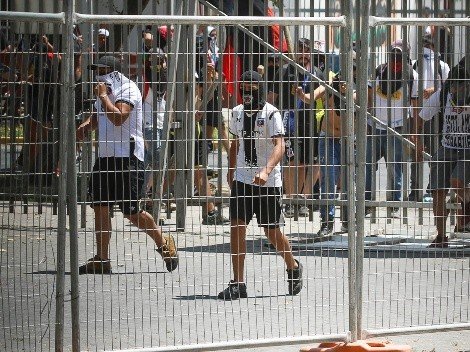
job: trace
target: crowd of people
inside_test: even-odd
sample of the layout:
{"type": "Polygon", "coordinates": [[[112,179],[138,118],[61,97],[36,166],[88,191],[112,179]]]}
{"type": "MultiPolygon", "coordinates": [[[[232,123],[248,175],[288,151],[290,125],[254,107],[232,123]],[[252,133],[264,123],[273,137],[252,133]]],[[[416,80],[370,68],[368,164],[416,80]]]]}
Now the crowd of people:
{"type": "MultiPolygon", "coordinates": [[[[230,163],[226,180],[231,190],[229,219],[224,217],[210,200],[202,204],[202,225],[230,224],[233,279],[219,295],[220,299],[235,299],[247,296],[244,280],[245,239],[247,226],[255,214],[259,226],[284,260],[287,268],[289,294],[298,294],[302,287],[302,264],[294,258],[287,238],[281,230],[285,217],[306,216],[313,210],[308,199],[317,198],[332,200],[347,193],[347,183],[340,177],[344,171],[344,142],[347,136],[345,107],[340,96],[345,94],[346,81],[342,72],[329,72],[328,56],[306,38],[297,39],[293,61],[284,61],[282,55],[262,53],[261,47],[253,48],[254,52],[241,51],[235,86],[221,68],[221,56],[216,27],[200,27],[196,41],[196,58],[194,75],[196,79],[194,115],[196,122],[196,142],[194,182],[199,196],[211,196],[204,155],[215,128],[230,163]],[[224,107],[232,110],[227,122],[221,112],[224,107]],[[305,205],[289,201],[297,197],[305,200],[305,205]],[[325,82],[337,92],[331,94],[321,82],[325,82]]],[[[416,60],[410,60],[410,45],[402,40],[394,41],[388,51],[386,62],[377,66],[368,88],[368,109],[373,117],[368,120],[366,167],[366,200],[374,200],[372,176],[380,159],[384,158],[392,176],[392,188],[388,190],[388,200],[432,201],[438,235],[429,246],[447,248],[449,241],[446,231],[446,194],[454,188],[462,209],[455,231],[470,231],[470,222],[466,215],[470,210],[468,159],[470,127],[467,110],[470,103],[470,75],[462,61],[451,69],[434,48],[435,39],[431,33],[425,33],[416,60]],[[416,144],[412,159],[411,194],[403,196],[403,163],[409,161],[404,154],[403,136],[416,144]],[[432,154],[429,186],[424,191],[418,187],[418,165],[425,150],[432,154]],[[440,147],[434,142],[436,134],[443,140],[440,147]],[[402,136],[388,134],[390,128],[402,136]],[[424,105],[418,106],[420,95],[424,105]]],[[[95,215],[96,255],[79,268],[81,273],[110,273],[109,246],[111,231],[111,208],[116,204],[131,223],[144,230],[154,242],[169,272],[178,267],[178,252],[172,235],[163,235],[150,213],[142,210],[140,200],[152,194],[153,174],[144,170],[159,170],[164,123],[169,119],[166,93],[169,79],[167,44],[172,38],[172,28],[147,26],[142,32],[143,56],[141,77],[124,73],[119,55],[113,55],[109,41],[109,29],[99,28],[97,46],[91,48],[93,63],[87,66],[92,72],[94,104],[91,114],[77,126],[77,141],[83,141],[91,131],[98,130],[98,153],[89,182],[90,203],[95,215]]],[[[1,63],[2,80],[23,80],[27,82],[25,124],[29,125],[28,147],[23,149],[15,165],[31,172],[35,170],[40,141],[45,140],[58,113],[61,55],[46,35],[36,38],[17,51],[28,52],[28,73],[26,77],[16,72],[14,62],[1,63]],[[27,148],[30,165],[23,165],[27,148]]],[[[332,203],[319,206],[321,223],[316,238],[324,238],[334,233],[335,207],[332,203]]],[[[75,79],[78,87],[82,86],[82,40],[78,29],[73,34],[75,46],[75,79]]],[[[172,170],[165,170],[164,189],[169,189],[174,180],[172,170]]],[[[78,111],[83,110],[83,91],[78,89],[79,95],[74,98],[78,111]]],[[[342,231],[347,231],[350,219],[342,217],[342,231]]],[[[170,156],[176,153],[174,139],[169,144],[170,156]]],[[[354,58],[353,73],[355,90],[357,62],[354,58]]],[[[9,43],[2,43],[2,51],[13,50],[9,43]]],[[[399,216],[399,208],[393,208],[393,216],[399,216]]],[[[367,206],[366,216],[373,210],[367,206]]]]}

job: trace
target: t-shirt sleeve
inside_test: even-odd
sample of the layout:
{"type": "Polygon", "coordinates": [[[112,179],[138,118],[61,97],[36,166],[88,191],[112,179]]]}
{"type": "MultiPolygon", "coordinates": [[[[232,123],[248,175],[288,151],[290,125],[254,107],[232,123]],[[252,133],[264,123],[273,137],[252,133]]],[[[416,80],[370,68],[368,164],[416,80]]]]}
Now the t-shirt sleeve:
{"type": "Polygon", "coordinates": [[[446,63],[442,61],[440,61],[441,68],[442,74],[442,80],[445,81],[447,80],[450,70],[449,65],[446,63]]]}
{"type": "Polygon", "coordinates": [[[423,102],[423,106],[419,114],[420,117],[424,120],[431,120],[434,116],[438,114],[440,109],[440,90],[438,90],[432,94],[431,97],[423,102]]]}
{"type": "Polygon", "coordinates": [[[229,132],[234,135],[237,136],[237,128],[236,124],[237,122],[237,117],[240,113],[237,109],[233,109],[231,113],[231,117],[229,120],[229,132]]]}
{"type": "Polygon", "coordinates": [[[418,92],[419,84],[418,77],[419,77],[418,73],[414,70],[413,71],[413,81],[412,85],[411,98],[418,98],[418,92]]]}
{"type": "Polygon", "coordinates": [[[270,137],[280,136],[285,134],[283,122],[282,117],[279,111],[277,110],[276,110],[268,114],[268,129],[269,127],[268,134],[269,132],[270,137]]]}
{"type": "Polygon", "coordinates": [[[133,107],[137,105],[140,98],[138,92],[136,88],[132,89],[132,85],[128,83],[124,83],[119,91],[116,95],[115,103],[122,102],[129,104],[133,107]]]}

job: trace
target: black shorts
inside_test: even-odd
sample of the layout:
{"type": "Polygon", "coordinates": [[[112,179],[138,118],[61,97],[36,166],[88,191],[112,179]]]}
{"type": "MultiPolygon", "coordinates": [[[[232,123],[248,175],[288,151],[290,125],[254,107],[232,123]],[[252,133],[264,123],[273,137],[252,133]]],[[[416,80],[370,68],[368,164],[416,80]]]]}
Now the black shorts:
{"type": "Polygon", "coordinates": [[[126,215],[131,215],[139,212],[139,201],[144,181],[144,163],[133,156],[129,158],[113,157],[98,158],[94,165],[89,184],[88,191],[91,198],[91,207],[98,206],[111,206],[117,203],[121,211],[126,215]]]}
{"type": "Polygon", "coordinates": [[[242,220],[247,224],[252,220],[254,214],[256,214],[259,226],[266,228],[277,228],[284,225],[284,219],[282,214],[281,197],[281,187],[261,187],[248,184],[238,181],[232,183],[230,203],[230,218],[242,220]]]}

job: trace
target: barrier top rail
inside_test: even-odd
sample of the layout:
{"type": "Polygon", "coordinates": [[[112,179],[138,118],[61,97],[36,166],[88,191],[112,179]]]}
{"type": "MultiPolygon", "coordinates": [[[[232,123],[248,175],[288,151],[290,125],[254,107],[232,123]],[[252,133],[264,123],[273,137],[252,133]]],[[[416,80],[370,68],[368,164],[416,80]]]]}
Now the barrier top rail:
{"type": "Polygon", "coordinates": [[[461,26],[470,25],[470,18],[415,18],[393,17],[394,18],[387,17],[369,16],[369,27],[375,27],[381,25],[407,25],[426,26],[430,25],[457,26],[461,26]]]}
{"type": "Polygon", "coordinates": [[[33,19],[38,22],[57,23],[65,23],[65,12],[55,13],[44,13],[30,12],[8,11],[0,11],[0,20],[6,20],[27,21],[33,19]]]}
{"type": "Polygon", "coordinates": [[[310,17],[275,17],[253,16],[184,16],[180,15],[176,16],[162,15],[94,15],[75,13],[75,19],[77,23],[90,22],[106,24],[133,24],[137,25],[160,24],[166,24],[170,23],[174,25],[199,24],[224,25],[235,25],[239,24],[247,26],[256,25],[272,25],[276,24],[281,25],[333,25],[345,27],[346,23],[345,16],[316,18],[310,17]]]}

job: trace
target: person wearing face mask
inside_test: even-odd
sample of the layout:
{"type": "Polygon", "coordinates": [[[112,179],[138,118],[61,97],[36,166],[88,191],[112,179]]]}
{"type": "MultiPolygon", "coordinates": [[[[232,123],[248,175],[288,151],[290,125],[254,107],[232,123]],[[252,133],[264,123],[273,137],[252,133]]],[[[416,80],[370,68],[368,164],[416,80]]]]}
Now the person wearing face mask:
{"type": "Polygon", "coordinates": [[[442,138],[440,147],[433,156],[430,165],[430,186],[433,197],[433,209],[437,231],[437,235],[429,247],[447,248],[449,239],[446,233],[446,223],[448,212],[446,205],[446,197],[450,188],[454,189],[462,206],[461,211],[463,215],[457,218],[456,232],[470,232],[470,137],[470,74],[462,63],[452,68],[443,89],[437,91],[425,102],[416,120],[416,132],[421,133],[423,121],[428,121],[440,113],[443,115],[442,124],[442,138]]]}
{"type": "Polygon", "coordinates": [[[89,183],[89,193],[95,216],[96,246],[97,254],[79,268],[79,274],[103,274],[112,272],[109,256],[109,244],[112,231],[110,209],[116,203],[125,216],[130,222],[147,233],[156,244],[158,253],[162,256],[168,271],[174,271],[178,264],[178,257],[175,242],[171,235],[163,236],[161,231],[150,214],[139,209],[139,201],[144,180],[144,142],[142,128],[142,97],[136,84],[121,73],[120,62],[114,56],[103,56],[95,63],[88,67],[97,73],[94,91],[96,96],[95,113],[90,116],[78,128],[76,132],[77,141],[82,141],[91,130],[99,129],[98,158],[94,164],[89,183]]]}
{"type": "MultiPolygon", "coordinates": [[[[417,114],[418,94],[418,74],[412,67],[410,62],[407,58],[411,48],[400,39],[391,44],[388,62],[377,67],[375,80],[369,84],[369,103],[372,115],[376,117],[378,121],[369,120],[367,143],[366,168],[366,200],[372,200],[372,173],[377,170],[377,162],[384,156],[388,168],[392,168],[392,189],[387,191],[387,200],[399,201],[401,200],[403,148],[402,141],[393,134],[388,141],[387,134],[387,126],[399,133],[404,132],[403,127],[409,116],[417,114]],[[392,160],[387,160],[387,148],[392,150],[392,160]],[[376,170],[372,170],[372,163],[375,163],[376,170]],[[373,145],[375,145],[375,153],[373,154],[373,145]],[[393,145],[387,145],[389,140],[393,145]]],[[[399,209],[394,207],[392,211],[392,217],[398,217],[399,209]]],[[[366,207],[366,216],[372,211],[371,207],[366,207]]],[[[376,185],[383,190],[384,186],[376,185]]]]}
{"type": "Polygon", "coordinates": [[[231,231],[231,249],[233,277],[227,288],[218,294],[218,299],[231,300],[248,297],[244,276],[244,265],[246,253],[246,232],[247,226],[255,214],[259,226],[264,228],[265,235],[283,258],[287,267],[287,273],[288,291],[290,295],[297,295],[302,290],[302,265],[293,256],[287,237],[281,232],[280,227],[284,225],[281,204],[282,194],[281,161],[285,150],[283,121],[280,112],[272,105],[266,102],[261,74],[254,71],[247,71],[240,77],[240,94],[244,102],[233,109],[230,121],[230,131],[235,137],[231,144],[227,180],[231,188],[230,207],[231,231]]]}
{"type": "MultiPolygon", "coordinates": [[[[319,170],[317,157],[318,143],[318,126],[315,114],[310,119],[310,111],[312,103],[323,96],[324,88],[312,79],[311,74],[324,81],[324,73],[316,67],[311,65],[310,40],[303,38],[298,40],[296,59],[297,63],[310,73],[300,72],[293,64],[286,64],[281,68],[281,72],[276,73],[274,83],[268,86],[269,91],[267,97],[267,102],[280,107],[283,115],[284,126],[286,131],[286,157],[288,164],[284,169],[284,192],[289,198],[297,194],[310,195],[312,186],[317,182],[319,175],[319,170]],[[298,143],[299,162],[296,166],[294,151],[294,143],[298,143]],[[295,168],[297,168],[297,181],[295,177],[295,168]],[[314,135],[309,135],[312,128],[314,135]],[[297,184],[299,189],[294,189],[297,184]],[[296,129],[298,134],[296,139],[296,129]]],[[[294,206],[287,203],[284,210],[286,218],[294,216],[294,206]]],[[[308,216],[310,210],[305,206],[298,206],[298,212],[300,216],[308,216]]]]}
{"type": "MultiPolygon", "coordinates": [[[[427,33],[423,36],[423,52],[421,57],[413,62],[413,69],[418,72],[422,66],[422,73],[421,80],[423,83],[423,103],[427,101],[434,92],[441,89],[447,78],[450,70],[449,65],[440,59],[440,54],[435,52],[433,40],[431,34],[427,33]]],[[[421,159],[411,163],[410,182],[411,191],[408,197],[409,201],[419,201],[432,202],[432,196],[428,186],[425,194],[421,198],[421,193],[418,187],[418,163],[421,159]]],[[[435,141],[435,137],[440,132],[435,130],[434,126],[436,126],[434,119],[424,122],[423,129],[423,145],[430,154],[434,154],[437,148],[435,141]]]]}

